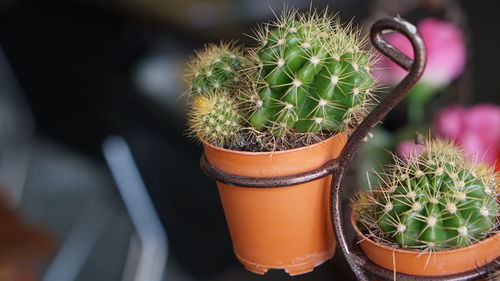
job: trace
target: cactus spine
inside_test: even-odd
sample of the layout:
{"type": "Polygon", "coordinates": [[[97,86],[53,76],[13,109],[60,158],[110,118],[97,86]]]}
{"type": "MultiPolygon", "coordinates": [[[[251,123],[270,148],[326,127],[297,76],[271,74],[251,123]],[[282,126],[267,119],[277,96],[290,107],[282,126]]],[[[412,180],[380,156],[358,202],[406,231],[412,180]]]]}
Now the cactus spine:
{"type": "Polygon", "coordinates": [[[283,135],[293,129],[300,133],[324,131],[342,131],[352,124],[359,115],[364,113],[366,104],[375,85],[374,79],[370,73],[370,68],[375,61],[371,52],[362,50],[364,40],[360,39],[359,32],[350,26],[342,26],[326,11],[320,14],[314,11],[306,14],[298,14],[294,10],[286,12],[275,22],[265,25],[255,33],[259,46],[252,51],[253,71],[249,76],[254,83],[249,95],[250,107],[249,121],[257,130],[262,131],[270,128],[275,135],[283,135]]]}
{"type": "Polygon", "coordinates": [[[405,164],[400,160],[388,170],[379,175],[381,186],[377,189],[361,194],[357,201],[363,203],[357,206],[357,217],[360,228],[365,229],[371,236],[389,242],[396,243],[403,248],[426,249],[442,249],[467,246],[480,240],[498,226],[499,204],[497,200],[499,186],[498,181],[492,169],[486,171],[466,158],[459,149],[452,144],[441,140],[428,141],[424,153],[410,157],[405,164]]]}

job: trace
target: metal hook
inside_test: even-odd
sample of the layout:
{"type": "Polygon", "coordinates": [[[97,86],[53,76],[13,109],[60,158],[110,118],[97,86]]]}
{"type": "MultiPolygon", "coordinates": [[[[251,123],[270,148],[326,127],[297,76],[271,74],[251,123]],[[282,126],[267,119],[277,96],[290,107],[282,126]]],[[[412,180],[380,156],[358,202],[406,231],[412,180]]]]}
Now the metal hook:
{"type": "Polygon", "coordinates": [[[341,187],[343,183],[344,175],[345,171],[358,149],[361,142],[373,128],[376,125],[402,100],[413,86],[418,82],[424,71],[426,60],[426,51],[423,40],[416,27],[400,18],[395,18],[391,19],[383,19],[378,21],[372,26],[370,34],[372,43],[376,49],[409,72],[407,75],[391,92],[365,119],[351,135],[340,157],[338,172],[334,177],[332,184],[331,195],[331,214],[336,237],[340,249],[355,274],[359,280],[371,280],[365,272],[363,267],[367,260],[355,254],[347,241],[344,225],[342,219],[342,205],[341,198],[342,192],[341,187]],[[395,31],[400,33],[410,40],[414,51],[414,60],[412,60],[391,45],[383,38],[383,34],[389,31],[395,31]]]}
{"type": "MultiPolygon", "coordinates": [[[[342,198],[342,186],[346,169],[357,151],[360,143],[372,129],[376,125],[404,98],[409,91],[418,81],[423,74],[426,62],[426,49],[421,36],[415,26],[400,18],[378,20],[372,27],[370,35],[374,47],[390,59],[409,72],[406,76],[391,92],[367,117],[350,137],[339,159],[339,166],[332,182],[331,197],[331,214],[336,237],[340,249],[352,270],[359,280],[367,281],[372,280],[368,273],[384,280],[390,280],[394,277],[394,273],[378,266],[371,262],[360,250],[358,246],[348,243],[343,222],[341,196],[342,198]],[[389,31],[399,32],[410,41],[414,51],[414,60],[409,58],[391,45],[382,36],[389,31]]],[[[495,261],[479,269],[464,273],[446,276],[432,277],[422,277],[396,273],[397,280],[456,280],[471,280],[486,275],[488,271],[495,267],[495,261]]]]}

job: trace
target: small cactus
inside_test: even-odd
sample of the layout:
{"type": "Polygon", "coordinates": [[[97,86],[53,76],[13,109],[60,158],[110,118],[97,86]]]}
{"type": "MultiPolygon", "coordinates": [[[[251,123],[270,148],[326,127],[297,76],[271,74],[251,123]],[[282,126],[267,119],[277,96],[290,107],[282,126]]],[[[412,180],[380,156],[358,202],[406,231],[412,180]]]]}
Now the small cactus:
{"type": "Polygon", "coordinates": [[[344,131],[356,121],[357,117],[364,114],[366,105],[375,87],[375,79],[370,73],[370,68],[374,63],[374,56],[371,51],[363,50],[365,40],[361,38],[358,31],[350,25],[342,26],[335,17],[326,12],[318,13],[314,11],[300,15],[294,10],[288,10],[275,22],[262,26],[255,34],[259,45],[251,53],[253,67],[248,75],[252,85],[247,95],[249,115],[249,122],[260,132],[270,128],[275,135],[283,135],[293,129],[300,133],[315,133],[321,131],[344,131]]]}
{"type": "Polygon", "coordinates": [[[229,96],[227,92],[217,90],[211,93],[200,96],[194,98],[188,113],[189,119],[188,123],[190,135],[200,140],[205,141],[214,145],[222,147],[226,146],[231,140],[235,138],[240,127],[241,117],[238,111],[235,101],[229,96]]]}
{"type": "Polygon", "coordinates": [[[232,86],[240,80],[239,73],[243,66],[244,56],[243,58],[241,47],[235,45],[231,41],[230,43],[210,44],[206,46],[193,57],[189,61],[185,77],[186,81],[189,86],[188,94],[191,96],[198,96],[209,95],[215,91],[219,90],[231,93],[232,86]]]}
{"type": "Polygon", "coordinates": [[[381,186],[376,189],[361,193],[354,206],[357,214],[358,225],[370,236],[391,243],[395,243],[404,248],[441,250],[442,249],[467,246],[481,240],[498,226],[499,204],[497,200],[499,187],[497,179],[492,169],[487,169],[467,159],[459,149],[451,143],[441,140],[434,140],[426,142],[425,149],[421,154],[411,156],[405,162],[396,159],[397,163],[379,175],[381,186]]]}

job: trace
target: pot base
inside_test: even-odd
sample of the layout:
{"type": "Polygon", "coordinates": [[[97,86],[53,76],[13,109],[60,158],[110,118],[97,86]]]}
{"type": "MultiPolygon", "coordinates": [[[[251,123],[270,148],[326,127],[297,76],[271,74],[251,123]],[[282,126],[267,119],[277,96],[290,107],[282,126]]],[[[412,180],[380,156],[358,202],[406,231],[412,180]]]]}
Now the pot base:
{"type": "Polygon", "coordinates": [[[314,256],[307,261],[303,263],[293,265],[283,266],[262,265],[258,264],[252,263],[242,258],[238,254],[234,253],[238,259],[244,266],[248,271],[261,275],[263,275],[270,269],[274,269],[283,270],[291,276],[293,276],[308,273],[313,271],[315,267],[316,267],[331,259],[333,257],[335,249],[332,249],[332,251],[314,256]]]}

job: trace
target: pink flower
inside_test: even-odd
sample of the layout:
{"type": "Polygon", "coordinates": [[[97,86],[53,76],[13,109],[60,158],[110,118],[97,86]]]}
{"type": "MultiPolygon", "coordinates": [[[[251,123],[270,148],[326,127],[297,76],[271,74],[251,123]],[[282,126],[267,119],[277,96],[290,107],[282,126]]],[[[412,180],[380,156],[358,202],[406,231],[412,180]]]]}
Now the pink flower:
{"type": "MultiPolygon", "coordinates": [[[[427,49],[427,65],[421,81],[422,82],[435,87],[441,87],[446,85],[462,73],[466,60],[466,52],[465,48],[464,37],[460,29],[452,23],[432,18],[428,18],[423,20],[418,24],[418,28],[422,35],[427,49]]],[[[377,71],[376,75],[383,84],[393,84],[398,82],[408,73],[391,61],[384,57],[378,66],[381,70],[377,71]]],[[[413,58],[413,54],[411,45],[407,39],[398,33],[392,33],[386,36],[387,41],[408,56],[413,58]]]]}
{"type": "Polygon", "coordinates": [[[442,109],[438,112],[434,118],[434,127],[440,136],[451,139],[456,139],[461,132],[463,125],[462,119],[464,114],[466,110],[463,106],[455,105],[456,106],[451,106],[442,109]]]}
{"type": "Polygon", "coordinates": [[[439,136],[455,140],[462,148],[478,161],[483,161],[489,164],[494,164],[497,159],[500,152],[500,106],[489,104],[480,104],[467,109],[461,106],[453,106],[443,109],[435,116],[433,124],[435,132],[439,136]]]}
{"type": "Polygon", "coordinates": [[[421,153],[425,147],[422,145],[415,144],[415,141],[411,140],[413,141],[406,141],[399,143],[396,149],[397,154],[402,160],[406,162],[411,156],[416,155],[421,153]]]}

